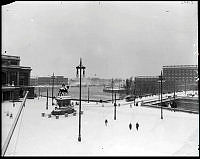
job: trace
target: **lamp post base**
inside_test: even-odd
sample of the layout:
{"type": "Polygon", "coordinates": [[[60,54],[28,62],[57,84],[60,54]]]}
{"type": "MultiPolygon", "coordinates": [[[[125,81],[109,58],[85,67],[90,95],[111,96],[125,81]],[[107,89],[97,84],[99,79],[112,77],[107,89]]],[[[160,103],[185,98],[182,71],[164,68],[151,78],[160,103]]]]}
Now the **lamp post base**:
{"type": "Polygon", "coordinates": [[[81,142],[81,136],[79,136],[78,139],[79,142],[81,142]]]}

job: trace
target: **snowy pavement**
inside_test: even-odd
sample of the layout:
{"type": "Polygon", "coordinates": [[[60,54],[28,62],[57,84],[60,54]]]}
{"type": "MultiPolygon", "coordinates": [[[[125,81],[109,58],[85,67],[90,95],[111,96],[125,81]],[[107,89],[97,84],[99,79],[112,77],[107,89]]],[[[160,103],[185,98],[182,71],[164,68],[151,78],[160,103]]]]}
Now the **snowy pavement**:
{"type": "MultiPolygon", "coordinates": [[[[5,156],[90,156],[187,156],[199,156],[199,152],[198,148],[199,142],[199,114],[193,114],[163,110],[163,120],[160,119],[160,109],[156,109],[132,106],[131,109],[129,102],[127,106],[125,101],[118,101],[117,105],[120,102],[121,106],[117,106],[116,120],[114,120],[114,108],[112,103],[105,103],[101,104],[82,102],[83,115],[81,117],[81,142],[78,142],[78,114],[74,117],[72,114],[67,117],[61,116],[58,120],[53,115],[50,119],[48,116],[42,117],[41,113],[50,113],[53,108],[51,105],[51,99],[49,99],[49,109],[46,111],[46,98],[40,98],[39,100],[37,99],[27,99],[25,109],[24,109],[8,148],[5,156]],[[135,127],[136,122],[140,123],[138,132],[135,127]],[[105,119],[108,119],[108,125],[105,127],[105,119]],[[132,123],[132,130],[129,129],[129,123],[132,123]]],[[[6,116],[6,111],[12,112],[15,116],[21,103],[17,103],[14,108],[10,102],[2,102],[2,145],[5,141],[5,138],[14,119],[10,119],[9,116],[6,116]]],[[[78,111],[78,106],[74,108],[78,111]]]]}

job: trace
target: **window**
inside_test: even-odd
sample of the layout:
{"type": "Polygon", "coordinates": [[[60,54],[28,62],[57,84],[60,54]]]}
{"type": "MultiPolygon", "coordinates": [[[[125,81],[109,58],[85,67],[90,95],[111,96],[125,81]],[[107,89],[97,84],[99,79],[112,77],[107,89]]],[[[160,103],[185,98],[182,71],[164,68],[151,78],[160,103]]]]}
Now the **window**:
{"type": "Polygon", "coordinates": [[[17,85],[17,72],[10,72],[10,83],[11,85],[13,80],[14,81],[14,85],[17,85]]]}
{"type": "Polygon", "coordinates": [[[28,86],[29,82],[28,83],[29,79],[29,73],[25,72],[20,72],[19,79],[19,85],[21,85],[28,86]]]}
{"type": "Polygon", "coordinates": [[[6,72],[2,72],[2,83],[3,85],[7,84],[7,76],[6,72]]]}
{"type": "Polygon", "coordinates": [[[11,60],[10,64],[13,65],[18,65],[18,61],[15,60],[11,60]]]}

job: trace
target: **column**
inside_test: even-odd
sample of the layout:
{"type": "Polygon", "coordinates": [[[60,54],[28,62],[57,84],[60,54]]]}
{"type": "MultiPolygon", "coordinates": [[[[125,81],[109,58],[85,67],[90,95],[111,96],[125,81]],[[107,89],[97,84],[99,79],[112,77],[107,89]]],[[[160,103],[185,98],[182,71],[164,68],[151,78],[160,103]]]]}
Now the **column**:
{"type": "Polygon", "coordinates": [[[10,73],[11,72],[7,71],[7,84],[10,84],[10,73]]]}
{"type": "Polygon", "coordinates": [[[30,70],[28,73],[28,87],[30,84],[30,70]]]}
{"type": "Polygon", "coordinates": [[[19,86],[19,70],[17,73],[17,86],[19,86]]]}

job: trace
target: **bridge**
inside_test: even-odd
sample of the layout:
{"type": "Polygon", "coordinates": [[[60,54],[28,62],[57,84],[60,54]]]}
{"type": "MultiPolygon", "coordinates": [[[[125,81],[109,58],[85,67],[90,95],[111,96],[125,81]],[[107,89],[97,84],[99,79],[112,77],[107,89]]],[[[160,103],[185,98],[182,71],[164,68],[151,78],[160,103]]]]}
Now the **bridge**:
{"type": "MultiPolygon", "coordinates": [[[[161,100],[157,98],[158,99],[153,98],[155,99],[151,99],[143,101],[143,104],[147,104],[158,105],[161,103],[161,100]]],[[[163,97],[162,100],[163,103],[166,103],[171,101],[175,99],[172,97],[163,97]]],[[[175,100],[178,99],[182,98],[181,97],[177,97],[177,95],[175,100]]]]}
{"type": "MultiPolygon", "coordinates": [[[[162,108],[165,109],[169,110],[178,111],[184,112],[191,113],[199,114],[199,102],[198,98],[192,97],[187,97],[177,96],[175,99],[175,100],[177,104],[177,108],[172,108],[168,106],[168,104],[163,105],[162,108]]],[[[151,99],[149,100],[145,100],[143,101],[141,106],[151,107],[156,108],[160,108],[162,107],[158,105],[162,102],[158,99],[151,99]]],[[[169,98],[167,97],[163,98],[162,101],[164,103],[168,103],[172,100],[174,100],[174,98],[172,97],[169,98]]]]}

